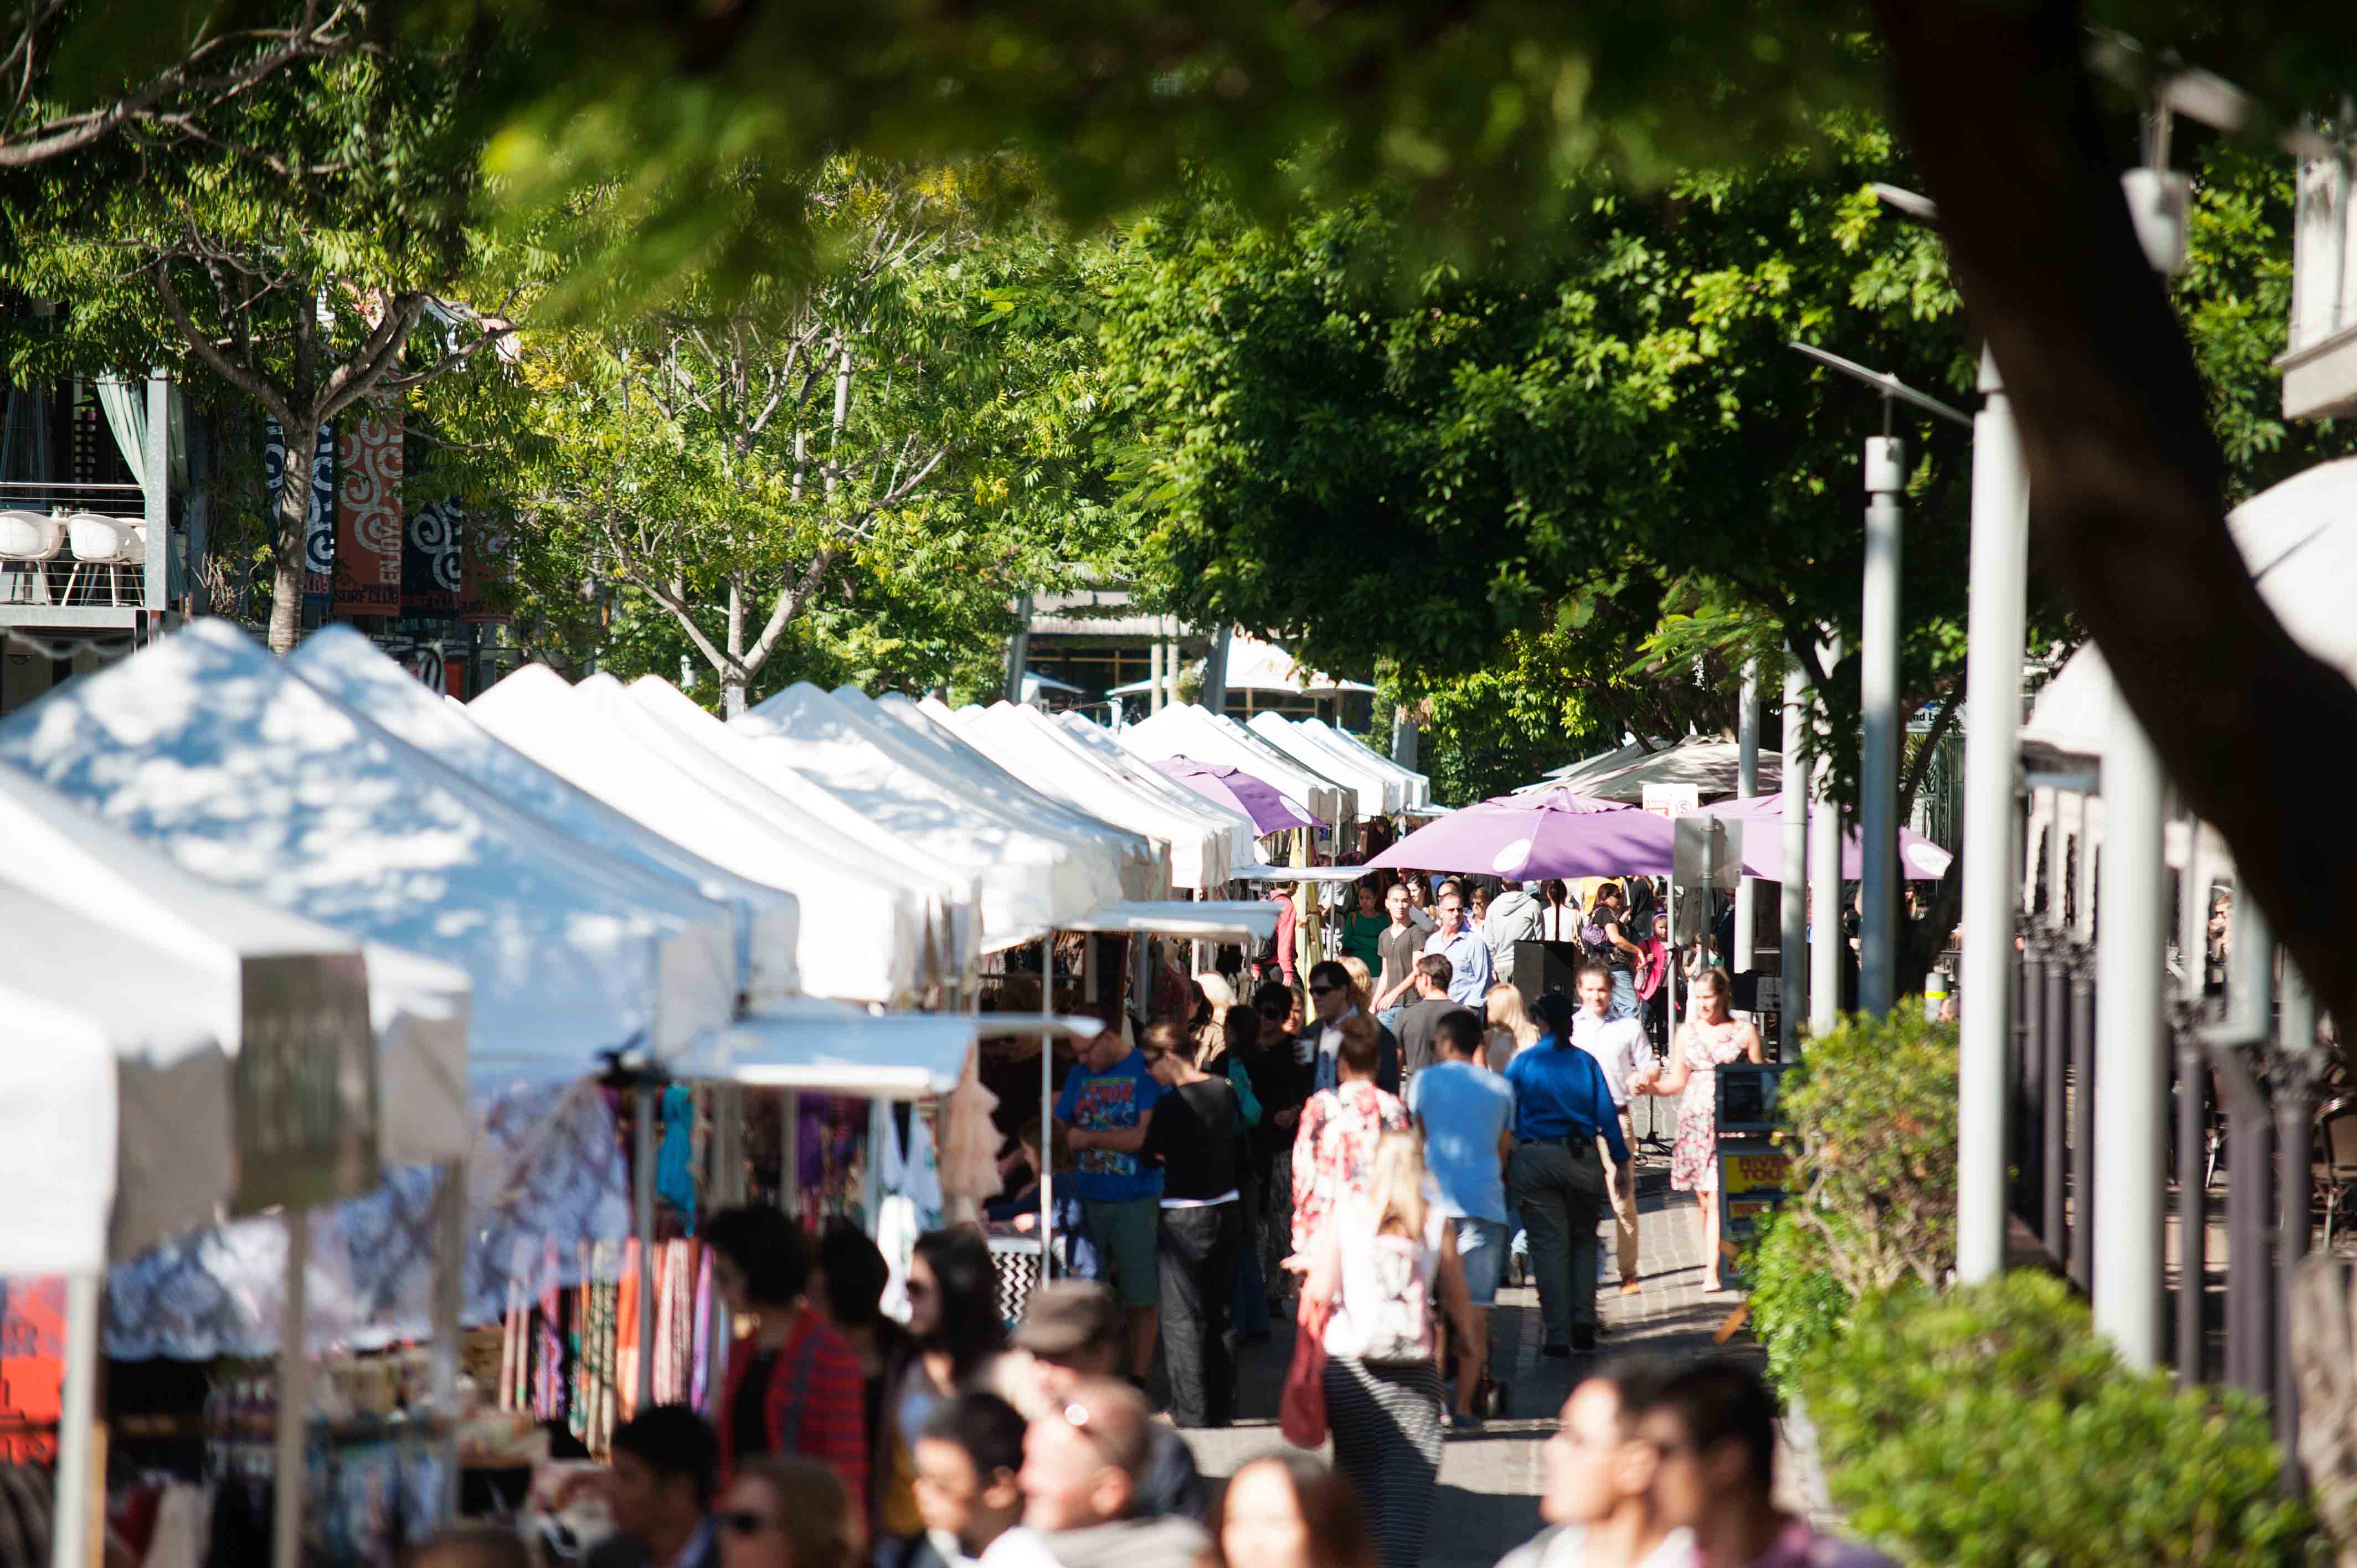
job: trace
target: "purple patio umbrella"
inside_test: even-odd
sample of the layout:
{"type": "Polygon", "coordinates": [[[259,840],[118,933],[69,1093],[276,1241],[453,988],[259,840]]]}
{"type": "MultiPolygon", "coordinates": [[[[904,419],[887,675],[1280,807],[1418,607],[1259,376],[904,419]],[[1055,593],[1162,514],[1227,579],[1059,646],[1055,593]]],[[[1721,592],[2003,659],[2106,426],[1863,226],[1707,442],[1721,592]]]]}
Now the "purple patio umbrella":
{"type": "MultiPolygon", "coordinates": [[[[1743,800],[1727,800],[1702,808],[1706,813],[1744,822],[1743,858],[1745,873],[1763,880],[1782,881],[1783,864],[1781,795],[1764,795],[1743,800]]],[[[1900,831],[1900,859],[1902,876],[1909,880],[1936,881],[1947,872],[1953,857],[1949,852],[1921,834],[1902,827],[1900,831]]],[[[1854,828],[1846,833],[1843,843],[1841,876],[1851,881],[1862,876],[1861,838],[1854,828]]]]}
{"type": "Polygon", "coordinates": [[[1200,761],[1184,756],[1175,756],[1148,764],[1191,790],[1220,804],[1243,812],[1254,822],[1257,833],[1263,835],[1300,828],[1325,828],[1328,824],[1289,804],[1273,785],[1239,768],[1200,761]]]}
{"type": "Polygon", "coordinates": [[[1505,795],[1458,811],[1412,833],[1368,863],[1371,867],[1487,874],[1515,881],[1629,875],[1667,875],[1673,867],[1674,829],[1669,819],[1626,805],[1580,795],[1566,788],[1523,795],[1505,795]]]}

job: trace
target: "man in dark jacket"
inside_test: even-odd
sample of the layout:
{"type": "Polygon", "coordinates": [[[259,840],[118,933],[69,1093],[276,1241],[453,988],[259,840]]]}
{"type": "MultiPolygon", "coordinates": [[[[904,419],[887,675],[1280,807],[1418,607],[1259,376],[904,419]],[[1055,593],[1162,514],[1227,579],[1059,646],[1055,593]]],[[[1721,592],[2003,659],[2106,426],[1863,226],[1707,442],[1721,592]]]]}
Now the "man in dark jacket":
{"type": "Polygon", "coordinates": [[[718,1464],[718,1443],[713,1429],[688,1406],[672,1405],[653,1408],[618,1428],[611,1438],[612,1467],[609,1498],[617,1533],[592,1552],[587,1568],[717,1568],[719,1558],[710,1515],[718,1464]]]}
{"type": "MultiPolygon", "coordinates": [[[[1312,966],[1308,988],[1316,1017],[1303,1036],[1313,1047],[1309,1059],[1313,1074],[1313,1090],[1335,1087],[1341,1020],[1358,1011],[1353,999],[1351,976],[1340,963],[1329,961],[1312,966]]],[[[1375,1081],[1380,1089],[1395,1096],[1400,1092],[1402,1080],[1400,1046],[1393,1032],[1378,1024],[1379,1062],[1375,1081]]]]}

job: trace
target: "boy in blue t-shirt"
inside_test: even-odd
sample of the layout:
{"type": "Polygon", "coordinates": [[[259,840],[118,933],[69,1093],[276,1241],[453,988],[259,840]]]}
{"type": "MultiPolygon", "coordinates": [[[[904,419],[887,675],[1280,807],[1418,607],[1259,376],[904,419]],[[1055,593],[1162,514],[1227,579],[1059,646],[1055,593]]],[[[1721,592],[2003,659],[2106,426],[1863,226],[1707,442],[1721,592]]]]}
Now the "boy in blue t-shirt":
{"type": "Polygon", "coordinates": [[[1154,1107],[1166,1091],[1125,1038],[1109,1029],[1083,1043],[1078,1069],[1067,1078],[1056,1106],[1055,1120],[1067,1126],[1077,1169],[1073,1179],[1095,1250],[1125,1311],[1132,1376],[1142,1382],[1147,1374],[1158,1330],[1160,1169],[1141,1157],[1154,1107]]]}
{"type": "Polygon", "coordinates": [[[1458,1008],[1440,1015],[1434,1027],[1435,1063],[1416,1073],[1408,1085],[1407,1105],[1422,1131],[1427,1170],[1439,1211],[1449,1219],[1473,1310],[1467,1342],[1457,1347],[1458,1368],[1457,1402],[1450,1423],[1457,1430],[1475,1430],[1481,1424],[1474,1412],[1487,1356],[1488,1323],[1509,1245],[1503,1171],[1514,1112],[1515,1093],[1507,1079],[1481,1064],[1484,1021],[1469,1009],[1458,1008]]]}

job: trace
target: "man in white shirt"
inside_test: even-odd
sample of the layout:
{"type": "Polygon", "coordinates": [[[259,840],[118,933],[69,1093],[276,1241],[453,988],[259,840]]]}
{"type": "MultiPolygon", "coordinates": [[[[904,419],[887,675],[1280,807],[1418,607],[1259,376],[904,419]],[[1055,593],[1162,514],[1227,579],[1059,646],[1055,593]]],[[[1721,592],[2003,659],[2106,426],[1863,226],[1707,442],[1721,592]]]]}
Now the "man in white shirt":
{"type": "Polygon", "coordinates": [[[1637,1423],[1659,1406],[1668,1374],[1650,1362],[1622,1362],[1577,1384],[1563,1409],[1558,1430],[1544,1445],[1541,1514],[1551,1527],[1502,1559],[1497,1568],[1693,1568],[1697,1562],[1692,1530],[1672,1527],[1654,1495],[1656,1478],[1665,1461],[1661,1450],[1641,1439],[1637,1423]]]}
{"type": "MultiPolygon", "coordinates": [[[[1630,1111],[1629,1081],[1654,1064],[1653,1051],[1639,1017],[1611,1017],[1612,973],[1600,965],[1585,967],[1578,973],[1577,987],[1581,1006],[1575,1017],[1573,1043],[1594,1058],[1601,1067],[1619,1116],[1624,1143],[1633,1151],[1635,1141],[1630,1111]]],[[[1637,1294],[1639,1241],[1633,1161],[1609,1167],[1617,1234],[1617,1260],[1623,1295],[1637,1294]]]]}

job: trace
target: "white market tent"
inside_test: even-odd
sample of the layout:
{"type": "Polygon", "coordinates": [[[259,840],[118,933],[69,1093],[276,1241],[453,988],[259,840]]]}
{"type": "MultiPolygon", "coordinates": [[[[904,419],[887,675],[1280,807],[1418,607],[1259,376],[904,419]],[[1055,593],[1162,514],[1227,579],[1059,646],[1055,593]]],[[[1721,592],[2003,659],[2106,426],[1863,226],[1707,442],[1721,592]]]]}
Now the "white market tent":
{"type": "Polygon", "coordinates": [[[117,1166],[117,1047],[105,1025],[82,1007],[63,1005],[0,981],[0,1015],[8,1019],[8,1050],[0,1053],[0,1172],[10,1184],[8,1209],[0,1229],[0,1277],[92,1273],[104,1264],[117,1166]]]}
{"type": "Polygon", "coordinates": [[[1271,766],[1289,766],[1312,780],[1340,793],[1339,816],[1328,820],[1336,826],[1362,815],[1359,788],[1323,768],[1284,749],[1265,736],[1230,715],[1200,710],[1212,724],[1224,728],[1271,766]]]}
{"type": "Polygon", "coordinates": [[[1611,750],[1550,769],[1541,779],[1517,788],[1513,793],[1527,793],[1564,787],[1585,794],[1587,784],[1666,747],[1671,743],[1661,739],[1648,743],[1631,740],[1611,750]]]}
{"type": "Polygon", "coordinates": [[[1402,787],[1402,811],[1431,805],[1430,782],[1428,776],[1407,768],[1383,755],[1366,741],[1313,716],[1293,720],[1297,730],[1325,743],[1342,755],[1372,759],[1378,768],[1398,779],[1402,787]]]}
{"type": "Polygon", "coordinates": [[[308,638],[286,660],[286,666],[321,691],[524,811],[576,838],[681,883],[695,893],[736,910],[745,991],[755,1001],[796,993],[797,906],[792,895],[698,855],[664,832],[642,823],[490,734],[461,704],[438,697],[359,633],[333,625],[308,638]]]}
{"type": "Polygon", "coordinates": [[[1227,834],[1200,817],[1180,812],[1128,782],[1101,768],[1091,756],[1050,725],[1039,721],[1035,710],[1003,703],[986,713],[976,710],[971,720],[920,706],[925,717],[955,731],[963,741],[1037,789],[1122,827],[1148,835],[1167,846],[1174,886],[1199,890],[1221,886],[1228,878],[1227,834]]]}
{"type": "Polygon", "coordinates": [[[106,670],[81,677],[0,724],[0,760],[12,763],[164,850],[187,871],[342,930],[450,961],[474,981],[471,1079],[479,1090],[522,1082],[570,1082],[597,1066],[599,1052],[640,1046],[672,1052],[735,1013],[735,941],[727,912],[522,813],[321,693],[225,621],[201,620],[106,670]]]}
{"type": "Polygon", "coordinates": [[[1338,679],[1300,665],[1284,648],[1239,632],[1230,639],[1224,682],[1231,691],[1274,691],[1297,694],[1326,693],[1372,693],[1376,688],[1363,682],[1338,679]]]}
{"type": "MultiPolygon", "coordinates": [[[[1739,782],[1739,748],[1735,743],[1691,736],[1676,743],[1644,752],[1631,746],[1543,782],[1547,789],[1568,788],[1594,798],[1632,804],[1641,803],[1647,785],[1693,786],[1704,803],[1734,796],[1739,782]]],[[[1758,787],[1760,794],[1774,794],[1781,787],[1781,753],[1762,748],[1758,757],[1758,787]]]]}
{"type": "Polygon", "coordinates": [[[1159,897],[1170,886],[1167,854],[1147,836],[1120,827],[1032,789],[897,694],[877,701],[853,688],[843,687],[829,694],[848,716],[888,750],[949,784],[967,789],[978,800],[1045,833],[1064,835],[1068,841],[1110,859],[1123,898],[1159,897]]]}
{"type": "Polygon", "coordinates": [[[1100,856],[1080,854],[1067,842],[1017,824],[956,787],[948,786],[877,743],[825,693],[798,682],[729,724],[773,760],[791,767],[929,860],[974,878],[981,890],[981,944],[987,950],[1020,944],[1122,896],[1117,869],[1100,856]]]}
{"type": "Polygon", "coordinates": [[[1362,809],[1370,815],[1397,813],[1406,805],[1405,782],[1396,775],[1378,768],[1372,753],[1359,747],[1356,756],[1333,746],[1285,716],[1272,712],[1256,714],[1245,726],[1282,752],[1326,776],[1353,787],[1362,809]]]}
{"type": "Polygon", "coordinates": [[[1248,815],[1187,789],[1123,746],[1107,728],[1071,711],[1052,718],[1028,709],[1040,724],[1052,727],[1105,770],[1146,790],[1151,797],[1197,812],[1221,828],[1226,837],[1228,860],[1232,866],[1251,864],[1256,857],[1257,826],[1248,815]]]}
{"type": "Polygon", "coordinates": [[[1242,738],[1242,731],[1193,704],[1173,704],[1146,719],[1124,726],[1114,738],[1135,756],[1150,761],[1185,756],[1239,768],[1269,784],[1298,810],[1337,827],[1344,820],[1346,790],[1276,756],[1267,748],[1242,738]]]}
{"type": "Polygon", "coordinates": [[[793,961],[800,985],[850,1000],[889,1001],[920,984],[925,937],[923,896],[863,864],[856,852],[796,812],[790,802],[662,725],[609,677],[593,676],[576,688],[543,665],[522,668],[472,700],[468,715],[495,737],[636,821],[640,826],[793,897],[814,914],[798,920],[793,961]]]}
{"type": "Polygon", "coordinates": [[[723,723],[668,682],[650,675],[634,681],[626,689],[631,700],[681,736],[791,802],[815,824],[829,831],[866,866],[879,868],[895,883],[917,890],[926,901],[927,925],[935,951],[932,967],[953,976],[961,973],[977,950],[980,889],[975,878],[926,860],[920,853],[755,743],[749,735],[723,723]]]}

